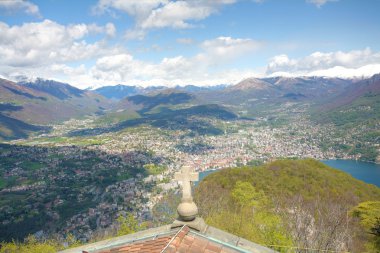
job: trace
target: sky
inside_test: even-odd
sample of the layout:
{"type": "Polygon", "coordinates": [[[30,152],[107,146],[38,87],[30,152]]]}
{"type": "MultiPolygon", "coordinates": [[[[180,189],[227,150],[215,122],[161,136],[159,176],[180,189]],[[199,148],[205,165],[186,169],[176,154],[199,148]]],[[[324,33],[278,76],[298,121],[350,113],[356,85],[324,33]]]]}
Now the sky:
{"type": "Polygon", "coordinates": [[[223,84],[233,84],[249,77],[288,76],[321,76],[350,78],[367,77],[380,72],[380,0],[176,0],[0,0],[0,77],[16,81],[38,77],[66,82],[79,88],[97,87],[120,84],[145,86],[160,85],[172,86],[189,84],[203,86],[223,84]]]}

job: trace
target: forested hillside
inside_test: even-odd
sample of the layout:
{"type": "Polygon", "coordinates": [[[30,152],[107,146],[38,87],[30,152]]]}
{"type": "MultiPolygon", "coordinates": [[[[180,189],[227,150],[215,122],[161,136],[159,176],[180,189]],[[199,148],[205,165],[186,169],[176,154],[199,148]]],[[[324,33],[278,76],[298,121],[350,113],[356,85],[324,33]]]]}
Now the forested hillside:
{"type": "Polygon", "coordinates": [[[295,247],[299,249],[310,249],[357,252],[369,251],[375,252],[380,249],[378,243],[379,234],[375,235],[376,225],[376,204],[364,204],[365,208],[354,209],[360,211],[355,213],[353,208],[363,201],[380,201],[380,189],[373,185],[369,185],[353,178],[347,174],[329,167],[313,159],[304,160],[279,160],[257,167],[245,167],[221,170],[206,177],[196,190],[196,199],[202,215],[208,224],[264,245],[283,251],[295,247]],[[363,226],[363,216],[368,220],[369,214],[371,222],[363,226]]]}

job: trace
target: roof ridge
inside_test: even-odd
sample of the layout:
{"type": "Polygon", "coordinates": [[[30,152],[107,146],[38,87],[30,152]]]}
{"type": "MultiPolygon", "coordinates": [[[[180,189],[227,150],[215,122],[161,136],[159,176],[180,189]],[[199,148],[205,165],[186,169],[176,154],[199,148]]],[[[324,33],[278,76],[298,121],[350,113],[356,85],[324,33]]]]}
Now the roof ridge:
{"type": "MultiPolygon", "coordinates": [[[[167,248],[168,248],[173,245],[171,245],[175,240],[175,239],[179,238],[180,239],[176,241],[175,244],[179,245],[182,241],[185,236],[190,230],[188,226],[187,225],[183,225],[172,238],[168,243],[162,250],[161,253],[165,252],[167,248]]],[[[174,246],[175,250],[177,247],[178,246],[174,246]]]]}

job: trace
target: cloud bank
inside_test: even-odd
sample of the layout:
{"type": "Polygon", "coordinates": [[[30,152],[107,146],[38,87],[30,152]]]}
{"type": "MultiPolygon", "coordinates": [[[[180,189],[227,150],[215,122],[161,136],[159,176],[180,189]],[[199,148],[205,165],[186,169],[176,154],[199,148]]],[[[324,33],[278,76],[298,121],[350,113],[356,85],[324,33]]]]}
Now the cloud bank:
{"type": "Polygon", "coordinates": [[[266,75],[308,75],[325,76],[350,77],[370,76],[377,73],[380,73],[380,52],[373,52],[369,47],[362,50],[354,50],[347,52],[340,51],[323,53],[325,52],[315,52],[303,58],[293,59],[284,54],[273,57],[268,64],[266,70],[266,75]]]}
{"type": "Polygon", "coordinates": [[[85,24],[79,24],[64,26],[50,20],[45,20],[37,23],[26,23],[20,26],[9,26],[5,23],[0,22],[0,61],[1,65],[13,67],[28,67],[45,65],[55,63],[59,63],[76,61],[88,59],[109,53],[104,47],[104,43],[100,41],[93,43],[88,43],[83,39],[87,36],[94,33],[102,33],[110,36],[115,33],[115,27],[111,22],[105,26],[98,26],[94,24],[87,25],[85,24]]]}
{"type": "MultiPolygon", "coordinates": [[[[261,42],[245,38],[235,38],[223,36],[198,43],[199,52],[189,57],[179,55],[172,57],[165,57],[157,62],[143,61],[138,59],[124,47],[110,46],[107,42],[107,38],[114,35],[116,30],[112,22],[102,26],[94,24],[73,24],[65,26],[50,20],[43,20],[42,22],[26,23],[19,26],[11,26],[0,22],[0,33],[4,36],[0,36],[0,74],[13,80],[19,76],[53,78],[67,82],[82,88],[90,86],[100,86],[108,84],[129,83],[141,85],[181,85],[190,84],[207,85],[236,82],[243,77],[248,77],[253,71],[228,69],[223,68],[225,64],[233,62],[246,55],[252,54],[263,46],[261,42]],[[102,39],[90,43],[88,38],[94,35],[102,35],[102,39]],[[87,65],[82,62],[93,62],[87,65]]],[[[180,43],[196,43],[186,39],[180,43]]]]}
{"type": "Polygon", "coordinates": [[[231,68],[242,58],[255,60],[255,53],[267,45],[263,42],[247,38],[235,38],[227,36],[222,36],[196,43],[189,39],[178,40],[178,43],[193,44],[199,48],[198,52],[191,56],[178,55],[171,57],[164,57],[155,63],[138,59],[124,47],[108,45],[107,39],[115,35],[116,29],[112,22],[102,26],[94,24],[73,24],[65,26],[50,20],[43,20],[42,22],[28,23],[18,26],[11,26],[0,22],[0,74],[7,78],[14,79],[20,76],[51,78],[67,82],[79,87],[112,85],[121,83],[146,86],[151,85],[165,85],[169,86],[190,84],[203,85],[228,84],[235,83],[245,78],[254,76],[258,77],[282,75],[289,76],[332,76],[349,78],[354,77],[370,76],[376,73],[380,73],[380,52],[375,52],[368,47],[361,50],[326,52],[315,52],[307,56],[299,58],[292,58],[285,54],[278,55],[271,58],[266,65],[258,69],[231,68]],[[90,43],[88,38],[95,35],[102,37],[90,43]],[[88,61],[92,63],[83,64],[88,61]]]}
{"type": "Polygon", "coordinates": [[[125,35],[126,39],[143,39],[147,31],[154,29],[166,28],[167,27],[175,29],[184,29],[191,28],[195,26],[194,22],[204,19],[217,12],[222,6],[232,4],[236,2],[236,0],[220,0],[216,1],[212,0],[192,0],[188,1],[182,0],[177,1],[161,0],[147,0],[135,1],[113,0],[100,0],[92,9],[94,14],[102,14],[107,13],[116,16],[115,10],[130,16],[135,20],[135,27],[127,31],[125,35]]]}

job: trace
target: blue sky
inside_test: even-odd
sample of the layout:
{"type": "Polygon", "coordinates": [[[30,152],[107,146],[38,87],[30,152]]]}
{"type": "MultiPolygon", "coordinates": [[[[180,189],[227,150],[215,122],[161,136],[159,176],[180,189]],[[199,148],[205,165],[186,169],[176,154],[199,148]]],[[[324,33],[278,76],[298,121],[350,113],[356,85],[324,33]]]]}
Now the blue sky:
{"type": "Polygon", "coordinates": [[[40,77],[68,82],[81,88],[120,84],[139,85],[210,85],[235,83],[247,77],[283,76],[327,76],[354,77],[369,76],[380,71],[380,14],[380,1],[372,0],[193,0],[184,1],[164,0],[91,0],[75,1],[53,0],[1,0],[0,8],[0,76],[13,80],[40,77]]]}

